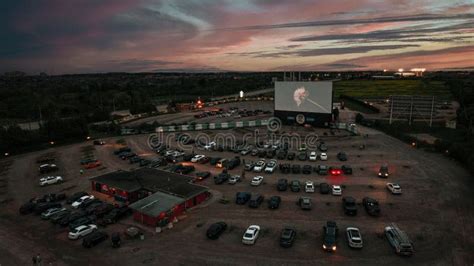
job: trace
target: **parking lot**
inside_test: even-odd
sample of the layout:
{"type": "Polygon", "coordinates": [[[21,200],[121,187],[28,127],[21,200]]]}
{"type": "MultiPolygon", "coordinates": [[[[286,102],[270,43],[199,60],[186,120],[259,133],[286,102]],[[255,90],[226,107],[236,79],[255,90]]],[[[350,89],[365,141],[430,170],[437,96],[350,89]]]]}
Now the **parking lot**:
{"type": "MultiPolygon", "coordinates": [[[[67,240],[67,229],[57,228],[35,216],[20,216],[17,211],[21,204],[34,196],[60,192],[71,194],[77,191],[91,191],[88,178],[119,169],[128,170],[139,166],[117,158],[112,152],[118,148],[117,140],[124,139],[128,147],[144,158],[157,158],[147,143],[148,136],[140,135],[106,139],[107,145],[93,146],[93,155],[103,163],[101,167],[86,170],[81,175],[79,162],[88,143],[52,148],[48,151],[31,153],[10,158],[12,162],[5,174],[8,189],[1,196],[8,200],[2,203],[0,236],[8,241],[0,241],[0,258],[5,258],[1,263],[7,265],[30,263],[33,255],[40,252],[45,261],[58,265],[111,264],[215,265],[272,265],[277,264],[300,265],[330,264],[353,265],[390,265],[413,264],[436,265],[470,265],[474,261],[473,201],[468,173],[454,162],[438,154],[427,153],[376,131],[360,129],[369,136],[350,136],[346,131],[336,131],[333,136],[327,129],[310,130],[302,128],[284,127],[282,131],[301,134],[315,133],[328,145],[328,159],[324,164],[337,167],[347,163],[354,170],[352,175],[330,175],[281,173],[278,169],[272,174],[245,172],[245,178],[233,186],[226,183],[216,186],[212,177],[223,171],[208,164],[193,163],[196,172],[209,170],[213,176],[198,183],[210,188],[214,197],[206,203],[190,210],[174,227],[159,234],[129,218],[104,229],[108,233],[117,231],[122,232],[130,225],[139,226],[145,233],[145,240],[124,240],[121,249],[112,249],[109,239],[90,250],[82,248],[79,241],[67,240]],[[406,232],[414,244],[415,254],[409,258],[397,256],[383,235],[384,227],[393,222],[406,232]],[[45,152],[54,153],[59,170],[56,174],[63,175],[64,183],[39,188],[36,159],[45,152]],[[343,185],[342,195],[356,198],[358,212],[356,216],[344,215],[340,196],[319,193],[318,185],[323,182],[332,185],[343,185]],[[323,225],[329,220],[336,221],[339,228],[337,251],[330,253],[322,251],[323,225]],[[304,182],[310,179],[316,186],[315,193],[277,191],[276,184],[279,178],[304,182]],[[243,191],[262,194],[266,201],[258,208],[234,204],[235,194],[243,191]],[[359,227],[365,245],[360,251],[348,247],[344,235],[345,227],[359,227]],[[298,233],[293,247],[284,249],[279,246],[280,231],[285,226],[293,226],[298,233]],[[241,243],[244,231],[251,224],[260,225],[261,233],[255,245],[247,247],[241,243]],[[368,216],[361,203],[362,198],[367,196],[378,199],[381,209],[380,217],[368,216]],[[225,221],[228,227],[218,240],[208,240],[204,234],[211,223],[225,221]],[[312,209],[304,212],[296,203],[300,195],[312,198],[312,209]],[[393,195],[384,187],[388,181],[401,184],[403,195],[393,195]],[[267,209],[266,199],[276,195],[283,200],[277,210],[267,209]],[[378,178],[377,173],[382,163],[389,163],[391,174],[388,179],[378,178]],[[250,179],[256,175],[265,177],[261,186],[250,186],[250,179]],[[343,150],[349,159],[341,163],[335,156],[343,150]],[[228,199],[229,203],[222,203],[220,199],[228,199]],[[358,149],[363,143],[365,150],[358,149]]],[[[212,157],[231,158],[237,155],[232,152],[204,151],[193,148],[195,153],[212,157]]],[[[231,133],[238,139],[252,130],[206,131],[211,137],[218,133],[231,133]]],[[[285,163],[315,166],[322,163],[296,160],[278,160],[278,163],[285,163]]],[[[243,171],[243,164],[228,172],[240,176],[243,171]]],[[[257,161],[258,156],[240,155],[246,162],[257,161]]],[[[266,136],[266,128],[260,128],[260,133],[266,136]]]]}

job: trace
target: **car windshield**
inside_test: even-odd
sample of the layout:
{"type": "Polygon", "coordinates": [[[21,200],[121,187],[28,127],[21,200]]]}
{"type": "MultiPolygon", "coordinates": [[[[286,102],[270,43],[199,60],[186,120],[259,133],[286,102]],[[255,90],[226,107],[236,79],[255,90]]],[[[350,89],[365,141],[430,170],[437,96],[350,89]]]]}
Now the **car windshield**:
{"type": "Polygon", "coordinates": [[[253,234],[251,233],[245,233],[244,237],[247,238],[252,238],[253,236],[253,234]]]}

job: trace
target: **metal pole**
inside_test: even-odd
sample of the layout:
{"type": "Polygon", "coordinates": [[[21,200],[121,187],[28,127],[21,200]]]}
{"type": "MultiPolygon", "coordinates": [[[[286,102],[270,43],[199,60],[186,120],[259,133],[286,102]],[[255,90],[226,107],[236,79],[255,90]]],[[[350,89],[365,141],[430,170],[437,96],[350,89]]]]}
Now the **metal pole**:
{"type": "Polygon", "coordinates": [[[390,117],[389,122],[390,126],[392,124],[393,110],[393,97],[390,102],[390,117]]]}
{"type": "Polygon", "coordinates": [[[430,127],[432,127],[433,116],[434,108],[434,104],[435,96],[433,96],[432,99],[432,104],[430,116],[430,127]]]}

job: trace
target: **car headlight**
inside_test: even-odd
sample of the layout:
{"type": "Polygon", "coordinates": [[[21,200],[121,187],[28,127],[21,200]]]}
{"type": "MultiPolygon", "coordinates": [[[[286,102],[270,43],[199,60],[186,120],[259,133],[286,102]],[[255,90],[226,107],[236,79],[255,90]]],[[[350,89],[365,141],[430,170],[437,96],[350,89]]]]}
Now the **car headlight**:
{"type": "Polygon", "coordinates": [[[388,173],[386,173],[385,176],[388,176],[388,173]]]}
{"type": "Polygon", "coordinates": [[[380,171],[378,174],[379,175],[381,175],[380,171]]]}
{"type": "Polygon", "coordinates": [[[326,245],[323,244],[323,249],[326,249],[326,245]]]}
{"type": "Polygon", "coordinates": [[[333,246],[332,249],[334,251],[336,251],[336,246],[333,246]]]}

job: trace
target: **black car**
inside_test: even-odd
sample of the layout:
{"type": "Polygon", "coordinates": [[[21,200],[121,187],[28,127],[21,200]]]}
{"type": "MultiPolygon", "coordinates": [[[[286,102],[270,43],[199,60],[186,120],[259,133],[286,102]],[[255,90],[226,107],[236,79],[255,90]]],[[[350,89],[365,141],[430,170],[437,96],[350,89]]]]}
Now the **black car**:
{"type": "Polygon", "coordinates": [[[226,230],[227,226],[227,224],[223,222],[218,222],[213,224],[207,229],[206,236],[210,239],[214,240],[218,239],[221,234],[226,230]]]}
{"type": "Polygon", "coordinates": [[[286,227],[281,231],[280,240],[280,246],[287,248],[292,246],[295,240],[296,236],[296,231],[295,229],[286,227]]]}
{"type": "Polygon", "coordinates": [[[275,157],[276,153],[276,150],[274,149],[271,149],[267,150],[266,154],[266,158],[267,158],[271,159],[275,157]]]}
{"type": "Polygon", "coordinates": [[[271,209],[275,209],[279,208],[279,206],[281,202],[281,197],[277,196],[272,196],[268,201],[268,208],[271,209]]]}
{"type": "Polygon", "coordinates": [[[95,202],[91,204],[86,208],[83,210],[88,214],[92,214],[95,210],[97,208],[102,205],[106,204],[106,203],[99,201],[97,202],[95,202]]]}
{"type": "Polygon", "coordinates": [[[388,178],[389,174],[388,164],[387,166],[387,164],[383,164],[380,168],[378,173],[378,177],[388,178]]]}
{"type": "Polygon", "coordinates": [[[343,173],[347,175],[351,175],[352,173],[352,167],[348,165],[342,165],[341,169],[343,173]]]}
{"type": "Polygon", "coordinates": [[[295,156],[295,153],[293,152],[289,152],[287,156],[287,160],[294,160],[295,156]]]}
{"type": "Polygon", "coordinates": [[[76,213],[71,213],[70,215],[64,216],[65,217],[61,219],[57,222],[62,226],[66,226],[73,221],[77,219],[79,219],[88,215],[84,212],[74,212],[76,213]]]}
{"type": "Polygon", "coordinates": [[[291,170],[293,174],[299,174],[301,171],[301,166],[296,164],[294,164],[293,166],[292,164],[291,170]]]}
{"type": "Polygon", "coordinates": [[[372,198],[368,197],[364,197],[362,202],[365,209],[369,215],[374,216],[379,216],[380,214],[380,209],[378,201],[372,198]]]}
{"type": "Polygon", "coordinates": [[[320,175],[327,175],[328,173],[329,167],[326,165],[318,165],[317,169],[317,173],[320,175]]]}
{"type": "Polygon", "coordinates": [[[311,210],[312,206],[312,202],[311,198],[307,197],[300,197],[297,202],[297,205],[301,207],[302,210],[311,210]]]}
{"type": "Polygon", "coordinates": [[[129,158],[129,163],[132,164],[138,163],[143,159],[137,155],[129,158]]]}
{"type": "Polygon", "coordinates": [[[343,197],[342,200],[344,212],[347,215],[355,216],[357,213],[357,209],[356,200],[352,197],[343,197]]]}
{"type": "Polygon", "coordinates": [[[35,198],[34,198],[29,201],[35,203],[50,202],[57,202],[66,199],[66,194],[64,193],[54,194],[56,193],[50,193],[42,196],[43,197],[35,198]]]}
{"type": "Polygon", "coordinates": [[[105,232],[99,231],[97,231],[90,234],[84,238],[82,243],[83,247],[88,248],[90,248],[102,242],[108,238],[108,236],[105,232]]]}
{"type": "Polygon", "coordinates": [[[101,203],[102,201],[96,198],[92,199],[90,198],[85,200],[84,200],[80,206],[79,204],[79,208],[84,209],[85,209],[89,206],[97,203],[101,203]]]}
{"type": "Polygon", "coordinates": [[[301,189],[301,185],[299,181],[297,180],[292,180],[290,183],[290,188],[292,192],[299,192],[301,189]]]}
{"type": "Polygon", "coordinates": [[[263,149],[259,149],[258,152],[257,156],[261,158],[264,158],[266,155],[266,151],[263,149]]]}
{"type": "Polygon", "coordinates": [[[229,179],[231,175],[227,173],[220,173],[220,174],[214,177],[214,180],[215,184],[221,184],[225,182],[229,179]]]}
{"type": "Polygon", "coordinates": [[[103,219],[103,222],[106,224],[110,224],[115,223],[122,218],[128,215],[132,212],[130,208],[126,206],[120,206],[122,207],[117,207],[112,210],[105,215],[103,219]]]}
{"type": "Polygon", "coordinates": [[[103,216],[114,209],[114,207],[112,204],[106,203],[104,203],[94,208],[91,213],[97,217],[101,217],[103,216]]]}
{"type": "Polygon", "coordinates": [[[145,159],[141,159],[139,163],[139,166],[142,167],[150,165],[152,162],[151,160],[145,159]]]}
{"type": "Polygon", "coordinates": [[[301,151],[298,155],[298,160],[302,161],[306,161],[308,157],[308,155],[306,151],[301,151]]]}
{"type": "Polygon", "coordinates": [[[53,172],[58,170],[59,168],[54,164],[43,164],[45,165],[41,165],[39,168],[40,173],[43,174],[53,172]]]}
{"type": "Polygon", "coordinates": [[[287,156],[287,151],[283,150],[280,150],[277,154],[277,159],[282,160],[284,160],[287,156]]]}
{"type": "Polygon", "coordinates": [[[77,227],[83,225],[93,224],[95,221],[95,217],[91,216],[85,216],[78,219],[74,220],[69,223],[69,229],[72,230],[77,227]]]}
{"type": "Polygon", "coordinates": [[[320,146],[319,144],[318,149],[322,152],[326,152],[328,149],[325,143],[320,143],[320,146]]]}
{"type": "Polygon", "coordinates": [[[302,173],[305,174],[311,174],[312,172],[312,166],[310,165],[304,165],[302,169],[302,173]]]}
{"type": "Polygon", "coordinates": [[[210,159],[210,163],[211,165],[215,165],[223,158],[217,157],[213,157],[211,158],[210,159]]]}
{"type": "Polygon", "coordinates": [[[258,208],[261,204],[263,202],[264,198],[262,195],[258,194],[253,194],[250,199],[249,202],[249,207],[254,208],[258,208]]]}
{"type": "Polygon", "coordinates": [[[55,203],[48,202],[44,203],[39,203],[34,206],[33,210],[35,215],[39,215],[43,212],[51,208],[60,208],[63,206],[59,203],[55,203]]]}
{"type": "Polygon", "coordinates": [[[131,152],[131,148],[127,147],[123,147],[121,148],[120,148],[114,151],[115,156],[116,155],[120,155],[119,154],[127,152],[131,152]]]}
{"type": "Polygon", "coordinates": [[[179,168],[178,166],[175,170],[175,173],[177,173],[185,175],[190,173],[195,170],[195,167],[192,165],[181,165],[180,163],[179,168]]]}
{"type": "Polygon", "coordinates": [[[199,180],[199,181],[203,180],[207,178],[211,175],[211,173],[207,171],[203,171],[205,172],[198,172],[195,174],[196,176],[195,180],[199,180]]]}
{"type": "Polygon", "coordinates": [[[19,210],[19,213],[23,215],[29,214],[33,212],[36,206],[36,203],[31,202],[27,202],[21,206],[19,210]]]}
{"type": "Polygon", "coordinates": [[[332,221],[327,221],[327,223],[323,228],[323,250],[328,251],[336,251],[336,246],[337,242],[338,230],[336,222],[332,221]]]}
{"type": "Polygon", "coordinates": [[[241,164],[241,160],[238,156],[231,159],[226,163],[225,167],[230,170],[231,170],[240,165],[241,164]]]}
{"type": "Polygon", "coordinates": [[[89,195],[89,194],[83,191],[79,192],[77,192],[70,196],[66,201],[68,204],[71,204],[79,199],[84,196],[89,195]]]}
{"type": "Polygon", "coordinates": [[[337,154],[337,158],[341,161],[347,161],[347,156],[344,152],[340,152],[337,154]]]}
{"type": "Polygon", "coordinates": [[[319,187],[320,189],[320,194],[328,194],[330,192],[330,188],[329,184],[325,183],[321,183],[319,187]]]}
{"type": "Polygon", "coordinates": [[[68,217],[71,213],[71,211],[67,210],[62,210],[64,211],[60,211],[51,216],[49,220],[50,220],[51,223],[55,224],[59,223],[59,221],[66,217],[68,217]]]}
{"type": "Polygon", "coordinates": [[[236,195],[236,201],[235,199],[236,204],[243,205],[247,203],[250,199],[251,197],[251,193],[247,192],[237,192],[236,195]]]}
{"type": "Polygon", "coordinates": [[[253,156],[257,156],[259,152],[259,149],[254,149],[251,151],[251,155],[253,156]]]}
{"type": "Polygon", "coordinates": [[[279,167],[281,172],[285,174],[287,174],[291,172],[291,165],[289,164],[280,164],[279,167]]]}
{"type": "Polygon", "coordinates": [[[288,180],[286,179],[279,179],[277,182],[277,190],[280,191],[286,191],[288,187],[288,180]]]}

